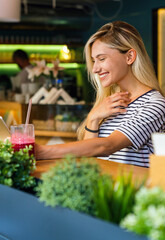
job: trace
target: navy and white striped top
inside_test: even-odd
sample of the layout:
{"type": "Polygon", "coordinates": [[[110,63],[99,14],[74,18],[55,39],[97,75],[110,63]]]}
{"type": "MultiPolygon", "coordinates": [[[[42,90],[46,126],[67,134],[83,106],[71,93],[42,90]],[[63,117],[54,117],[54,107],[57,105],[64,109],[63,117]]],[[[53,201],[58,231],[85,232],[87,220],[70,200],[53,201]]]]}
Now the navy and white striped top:
{"type": "Polygon", "coordinates": [[[153,147],[151,139],[151,134],[155,132],[165,132],[165,99],[157,90],[151,90],[139,97],[128,105],[126,113],[117,115],[118,116],[112,116],[106,119],[101,125],[99,131],[99,137],[108,137],[115,129],[121,132],[132,142],[132,146],[127,147],[120,150],[107,157],[99,157],[99,158],[112,161],[140,166],[145,167],[149,167],[149,156],[153,151],[153,147]]]}

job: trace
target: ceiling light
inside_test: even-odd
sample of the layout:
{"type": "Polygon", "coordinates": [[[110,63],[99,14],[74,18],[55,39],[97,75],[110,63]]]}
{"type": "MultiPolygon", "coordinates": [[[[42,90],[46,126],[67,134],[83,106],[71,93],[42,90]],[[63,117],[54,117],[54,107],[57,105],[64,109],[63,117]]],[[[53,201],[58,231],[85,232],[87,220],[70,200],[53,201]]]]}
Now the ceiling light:
{"type": "Polygon", "coordinates": [[[56,0],[52,0],[52,7],[55,8],[56,6],[56,0]]]}
{"type": "Polygon", "coordinates": [[[21,1],[19,0],[0,0],[0,22],[18,22],[20,21],[21,9],[21,1]]]}

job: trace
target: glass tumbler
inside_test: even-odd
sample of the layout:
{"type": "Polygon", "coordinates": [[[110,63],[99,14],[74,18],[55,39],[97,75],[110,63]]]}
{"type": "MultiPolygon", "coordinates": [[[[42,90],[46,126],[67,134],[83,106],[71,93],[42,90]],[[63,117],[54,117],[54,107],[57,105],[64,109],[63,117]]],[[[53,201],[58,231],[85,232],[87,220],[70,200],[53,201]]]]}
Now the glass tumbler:
{"type": "Polygon", "coordinates": [[[10,126],[11,134],[11,142],[13,146],[14,150],[15,151],[19,151],[21,149],[25,148],[25,146],[27,146],[32,145],[32,149],[29,151],[29,155],[33,154],[34,156],[34,146],[35,142],[34,125],[32,124],[21,124],[19,125],[12,125],[10,126]]]}

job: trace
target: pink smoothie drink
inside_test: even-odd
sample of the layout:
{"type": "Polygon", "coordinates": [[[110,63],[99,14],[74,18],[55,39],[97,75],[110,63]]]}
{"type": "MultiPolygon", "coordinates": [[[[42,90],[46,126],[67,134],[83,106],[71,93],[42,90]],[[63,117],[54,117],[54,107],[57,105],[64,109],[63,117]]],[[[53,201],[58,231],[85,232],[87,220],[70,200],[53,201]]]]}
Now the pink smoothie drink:
{"type": "Polygon", "coordinates": [[[25,136],[27,135],[23,135],[19,136],[18,133],[15,137],[13,134],[11,141],[13,145],[14,151],[19,151],[21,149],[25,148],[27,145],[29,148],[29,145],[32,145],[32,149],[29,152],[30,156],[32,153],[34,156],[34,147],[35,139],[31,137],[32,138],[25,136]]]}
{"type": "Polygon", "coordinates": [[[12,126],[11,127],[11,142],[13,146],[14,150],[15,151],[19,151],[21,149],[25,148],[27,146],[28,148],[31,144],[32,148],[29,152],[29,155],[33,154],[34,156],[34,145],[35,141],[34,132],[34,126],[31,124],[26,125],[26,128],[25,125],[21,124],[22,125],[12,126]]]}
{"type": "Polygon", "coordinates": [[[25,148],[26,146],[30,147],[28,146],[32,145],[32,149],[29,151],[30,156],[32,153],[34,156],[34,145],[35,141],[34,138],[26,138],[26,137],[24,138],[20,137],[22,138],[14,137],[13,135],[12,140],[13,141],[11,141],[13,145],[14,151],[19,151],[21,149],[25,148]]]}

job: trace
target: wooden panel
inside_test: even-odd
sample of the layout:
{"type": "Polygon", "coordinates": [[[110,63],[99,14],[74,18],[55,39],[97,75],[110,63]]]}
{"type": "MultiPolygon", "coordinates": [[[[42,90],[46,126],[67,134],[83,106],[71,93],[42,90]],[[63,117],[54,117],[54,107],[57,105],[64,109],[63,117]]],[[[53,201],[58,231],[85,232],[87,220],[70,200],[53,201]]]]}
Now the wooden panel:
{"type": "Polygon", "coordinates": [[[157,65],[158,71],[158,78],[160,86],[164,94],[165,92],[165,69],[164,65],[165,55],[165,43],[164,45],[165,37],[165,9],[159,9],[158,12],[158,30],[157,34],[158,38],[158,50],[157,48],[158,54],[158,67],[157,65]]]}
{"type": "Polygon", "coordinates": [[[4,119],[6,123],[8,126],[12,124],[21,124],[22,122],[22,106],[21,104],[16,102],[0,101],[0,114],[4,119]]]}
{"type": "Polygon", "coordinates": [[[151,187],[155,186],[159,186],[163,188],[164,190],[165,188],[165,156],[163,156],[151,155],[150,158],[150,168],[149,175],[150,185],[151,187]]]}
{"type": "Polygon", "coordinates": [[[75,132],[63,132],[51,131],[35,130],[35,136],[39,136],[54,137],[63,137],[72,138],[76,138],[77,136],[75,132]]]}
{"type": "MultiPolygon", "coordinates": [[[[131,171],[134,182],[135,181],[142,181],[143,179],[147,179],[149,173],[149,169],[147,168],[139,167],[131,165],[123,164],[110,161],[102,160],[103,159],[91,158],[93,159],[99,164],[101,168],[103,173],[105,173],[109,174],[114,178],[115,178],[120,174],[129,174],[131,171]]],[[[41,160],[37,161],[36,166],[37,167],[36,170],[33,175],[38,178],[40,178],[42,173],[46,172],[47,171],[58,162],[62,160],[60,159],[55,159],[53,160],[41,160]]]]}

